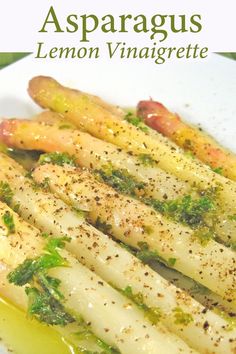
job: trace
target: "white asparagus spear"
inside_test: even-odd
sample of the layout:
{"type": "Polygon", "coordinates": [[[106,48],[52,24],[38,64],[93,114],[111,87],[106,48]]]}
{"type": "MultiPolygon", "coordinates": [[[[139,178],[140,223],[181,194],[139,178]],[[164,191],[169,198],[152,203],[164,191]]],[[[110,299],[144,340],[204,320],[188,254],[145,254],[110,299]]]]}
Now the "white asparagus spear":
{"type": "Polygon", "coordinates": [[[140,243],[146,242],[151,251],[155,251],[168,262],[174,259],[171,265],[177,270],[190,277],[227,299],[236,300],[235,281],[235,263],[236,261],[234,252],[213,240],[209,240],[207,244],[203,246],[195,236],[193,230],[171,221],[159,214],[140,202],[122,195],[120,195],[108,186],[97,181],[91,173],[68,166],[63,167],[51,165],[45,165],[37,168],[34,175],[38,182],[43,182],[46,177],[48,182],[61,198],[65,201],[80,209],[88,210],[88,214],[90,221],[95,225],[99,219],[109,227],[109,231],[114,237],[131,246],[136,248],[140,248],[140,243]]]}
{"type": "MultiPolygon", "coordinates": [[[[116,346],[123,353],[176,353],[186,352],[187,353],[195,353],[188,346],[177,337],[169,333],[163,326],[154,327],[144,318],[144,314],[130,301],[120,294],[95,274],[85,267],[74,258],[66,250],[61,250],[60,253],[70,266],[53,268],[49,270],[48,274],[60,280],[60,290],[65,297],[64,306],[72,310],[76,314],[82,315],[85,320],[90,323],[91,330],[99,337],[106,341],[111,345],[116,346]]],[[[43,238],[40,238],[40,234],[38,230],[23,221],[8,207],[0,202],[0,238],[1,242],[0,255],[0,261],[12,267],[15,267],[27,259],[40,255],[44,245],[43,238]],[[13,217],[15,230],[9,234],[9,229],[5,224],[3,217],[7,211],[13,217]]]]}
{"type": "MultiPolygon", "coordinates": [[[[14,200],[21,203],[20,211],[24,217],[34,222],[42,231],[61,236],[67,235],[72,238],[71,242],[66,245],[68,249],[78,257],[82,263],[94,270],[107,282],[112,282],[116,287],[121,289],[131,285],[134,293],[142,293],[144,303],[151,308],[160,308],[162,315],[162,320],[168,328],[183,338],[188,344],[204,353],[210,348],[217,353],[222,353],[224,348],[229,346],[229,351],[233,348],[230,341],[234,333],[227,332],[227,323],[216,315],[209,311],[206,312],[203,307],[182,291],[172,286],[147,266],[143,265],[140,261],[105,235],[88,225],[83,221],[76,218],[77,224],[73,213],[65,207],[61,201],[50,196],[50,200],[45,193],[38,191],[35,193],[26,181],[26,179],[21,177],[16,171],[11,170],[11,174],[8,174],[8,180],[15,193],[13,197],[14,200]],[[180,308],[194,320],[187,325],[176,321],[176,308],[180,308]],[[209,325],[210,330],[204,328],[209,325]],[[61,222],[62,215],[65,216],[61,222]],[[28,206],[30,200],[30,210],[28,206]],[[219,341],[219,335],[222,339],[219,341]]],[[[6,161],[10,162],[10,158],[6,157],[6,161]]],[[[8,165],[4,165],[5,170],[8,165]]]]}

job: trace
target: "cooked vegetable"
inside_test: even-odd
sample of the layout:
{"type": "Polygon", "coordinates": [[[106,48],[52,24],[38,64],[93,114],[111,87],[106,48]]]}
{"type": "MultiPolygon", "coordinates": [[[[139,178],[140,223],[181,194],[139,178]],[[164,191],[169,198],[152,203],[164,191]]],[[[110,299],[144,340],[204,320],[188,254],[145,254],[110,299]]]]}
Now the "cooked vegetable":
{"type": "Polygon", "coordinates": [[[152,206],[156,210],[169,217],[170,217],[176,221],[188,225],[193,228],[201,226],[205,223],[205,219],[206,213],[215,209],[214,202],[214,197],[205,195],[194,198],[190,195],[187,195],[182,198],[170,201],[160,201],[153,199],[144,199],[145,204],[152,206]]]}
{"type": "MultiPolygon", "coordinates": [[[[2,123],[2,128],[6,134],[7,130],[9,134],[5,137],[10,145],[31,149],[36,149],[50,151],[61,151],[65,148],[74,162],[74,156],[79,164],[85,167],[94,168],[100,174],[104,181],[119,189],[119,191],[140,197],[146,197],[143,201],[154,206],[160,204],[158,200],[173,200],[178,199],[186,193],[188,195],[190,188],[186,188],[178,184],[178,180],[172,180],[170,176],[162,174],[161,170],[157,170],[153,167],[143,167],[134,156],[122,155],[122,151],[107,146],[100,154],[102,141],[93,138],[89,135],[81,132],[71,131],[70,129],[64,130],[59,130],[57,126],[50,126],[30,121],[17,121],[11,120],[2,123]]],[[[209,218],[207,223],[210,227],[214,225],[214,232],[228,243],[231,243],[235,237],[236,224],[228,218],[228,214],[232,215],[233,211],[223,213],[223,211],[213,213],[215,218],[209,218]]],[[[216,207],[219,205],[218,197],[215,201],[216,207]]],[[[206,193],[207,191],[200,190],[200,193],[206,193]]]]}
{"type": "Polygon", "coordinates": [[[206,189],[209,180],[213,184],[219,180],[219,176],[215,176],[211,171],[204,166],[188,159],[176,148],[175,152],[168,149],[168,144],[164,145],[163,141],[159,141],[152,139],[142,132],[136,129],[133,125],[129,125],[122,121],[118,121],[110,115],[104,115],[102,111],[90,101],[81,95],[76,91],[62,86],[52,78],[40,76],[42,77],[36,77],[29,82],[29,93],[34,100],[40,105],[45,108],[49,108],[63,115],[74,122],[77,126],[82,128],[94,135],[133,151],[137,153],[149,153],[158,162],[159,166],[174,174],[176,174],[183,180],[189,179],[190,184],[194,182],[206,189]],[[175,169],[177,157],[179,162],[179,168],[175,169]],[[165,154],[165,159],[162,160],[162,154],[165,154]],[[201,176],[198,175],[202,172],[201,176]]]}
{"type": "Polygon", "coordinates": [[[214,172],[222,174],[231,179],[236,180],[236,156],[224,149],[211,138],[199,129],[194,128],[182,121],[178,114],[175,114],[169,111],[165,106],[158,102],[150,100],[151,101],[140,101],[137,107],[137,115],[150,127],[156,130],[174,141],[175,143],[191,153],[202,161],[211,166],[214,172]]]}
{"type": "MultiPolygon", "coordinates": [[[[81,214],[78,216],[70,210],[58,199],[38,189],[36,194],[25,178],[15,169],[10,168],[10,159],[6,157],[0,161],[4,169],[8,171],[7,175],[14,192],[14,198],[21,201],[20,212],[25,219],[37,225],[45,235],[46,239],[52,234],[62,237],[66,235],[70,237],[71,241],[65,243],[65,247],[78,257],[80,261],[93,270],[109,283],[120,290],[125,290],[128,286],[132,286],[132,292],[135,298],[143,297],[143,310],[145,305],[147,309],[143,314],[153,321],[153,310],[156,315],[159,308],[161,315],[161,321],[172,331],[180,336],[192,347],[204,351],[210,347],[218,353],[224,353],[226,345],[231,350],[234,344],[229,340],[235,337],[234,332],[228,333],[227,328],[227,323],[219,317],[210,311],[205,312],[203,307],[185,293],[170,284],[131,254],[117,244],[105,235],[93,228],[84,221],[81,214]],[[174,311],[175,307],[180,307],[185,312],[193,315],[194,321],[187,326],[175,323],[174,311]],[[206,336],[203,325],[206,320],[211,324],[211,336],[206,336]],[[202,338],[198,342],[197,338],[202,338]]],[[[107,223],[105,228],[110,229],[107,223]]],[[[53,169],[59,167],[54,165],[53,169]]],[[[175,263],[172,258],[170,262],[175,263]]]]}
{"type": "Polygon", "coordinates": [[[28,313],[39,319],[40,321],[50,325],[56,325],[63,326],[76,321],[64,308],[63,304],[61,302],[64,298],[63,294],[58,290],[61,283],[59,279],[51,277],[47,274],[47,270],[57,267],[70,266],[61,256],[57,249],[64,247],[64,242],[60,239],[50,239],[45,248],[46,252],[35,258],[26,258],[23,263],[19,265],[16,269],[8,274],[7,278],[9,282],[19,286],[29,284],[32,286],[26,286],[25,291],[29,300],[28,313]]]}
{"type": "Polygon", "coordinates": [[[77,163],[84,167],[100,170],[107,172],[107,166],[112,167],[119,173],[125,174],[140,183],[145,183],[145,193],[149,196],[162,200],[166,198],[173,199],[183,195],[190,190],[190,186],[158,168],[147,166],[143,166],[137,157],[125,152],[114,145],[104,142],[88,134],[70,129],[59,129],[58,125],[52,125],[49,123],[21,120],[5,120],[0,125],[0,140],[4,140],[9,146],[31,150],[33,149],[48,152],[55,152],[67,153],[73,158],[75,157],[77,163]]]}
{"type": "Polygon", "coordinates": [[[208,167],[195,158],[190,149],[191,141],[185,139],[185,147],[189,151],[183,151],[174,143],[145,124],[143,118],[106,103],[98,97],[64,87],[51,78],[37,76],[29,83],[29,93],[42,107],[53,109],[33,117],[33,121],[4,120],[0,124],[0,244],[0,296],[4,296],[39,320],[57,329],[82,352],[87,354],[150,353],[192,353],[196,350],[204,354],[214,354],[235,353],[236,349],[236,280],[234,243],[236,243],[236,184],[223,176],[230,160],[224,159],[225,165],[208,167]],[[196,293],[202,305],[185,292],[185,288],[195,299],[196,293]],[[9,157],[14,158],[25,166],[27,171],[9,157]],[[29,162],[27,152],[21,149],[32,150],[29,162]],[[25,219],[24,223],[16,213],[25,219]]]}
{"type": "MultiPolygon", "coordinates": [[[[108,165],[99,170],[95,170],[95,172],[104,182],[112,187],[120,193],[136,197],[144,203],[152,207],[157,211],[170,218],[178,222],[180,222],[193,228],[202,228],[206,229],[206,233],[211,234],[214,238],[215,222],[213,226],[209,217],[215,217],[215,208],[217,193],[218,192],[210,189],[205,191],[193,191],[193,196],[188,194],[181,198],[173,200],[167,200],[163,201],[145,196],[145,189],[146,185],[137,181],[124,170],[116,170],[110,165],[108,165]],[[207,227],[209,223],[211,227],[207,227]]],[[[199,230],[202,235],[202,229],[199,230]]]]}
{"type": "MultiPolygon", "coordinates": [[[[82,330],[82,326],[74,322],[63,327],[58,325],[50,326],[46,327],[51,331],[49,332],[52,336],[54,330],[60,334],[62,338],[61,340],[70,348],[69,352],[72,353],[81,354],[89,350],[93,353],[111,354],[111,350],[104,351],[100,350],[100,345],[99,345],[102,341],[97,338],[95,339],[94,337],[88,336],[88,331],[84,332],[85,336],[79,335],[78,337],[77,333],[82,330]]],[[[12,270],[1,262],[0,277],[0,296],[3,297],[9,301],[11,308],[16,307],[16,310],[21,309],[22,317],[24,316],[26,322],[28,319],[29,323],[28,326],[37,325],[37,330],[40,330],[39,324],[37,320],[34,322],[31,314],[30,318],[30,322],[29,320],[29,316],[27,316],[28,306],[28,298],[25,291],[24,287],[15,286],[14,284],[10,284],[7,280],[7,275],[12,270]]],[[[45,343],[44,350],[51,354],[53,349],[48,350],[48,343],[45,343]]],[[[41,330],[37,335],[39,342],[41,338],[41,330]]],[[[15,322],[14,323],[16,326],[15,328],[19,331],[15,322]]],[[[45,328],[45,324],[42,324],[43,328],[45,328]]],[[[112,353],[116,354],[115,349],[112,353]]],[[[28,337],[26,336],[29,340],[29,331],[28,333],[28,337]]],[[[32,348],[29,353],[32,354],[32,348]]],[[[62,348],[60,347],[58,350],[62,348]]],[[[55,339],[54,344],[55,346],[55,339]]]]}
{"type": "Polygon", "coordinates": [[[109,226],[109,231],[114,237],[127,244],[138,249],[141,249],[144,241],[149,251],[153,251],[167,262],[171,257],[176,259],[172,266],[184,274],[189,276],[225,298],[236,301],[235,282],[235,254],[229,249],[211,239],[204,247],[194,235],[194,231],[188,228],[173,222],[136,200],[120,195],[114,190],[98,181],[89,172],[74,169],[68,166],[63,167],[50,165],[45,165],[37,168],[33,175],[37,182],[41,182],[46,178],[48,178],[50,186],[65,202],[70,203],[75,207],[83,209],[88,211],[88,218],[95,225],[98,219],[109,226]],[[146,226],[150,227],[147,232],[146,226]]]}
{"type": "Polygon", "coordinates": [[[222,215],[218,217],[217,224],[217,232],[224,241],[229,243],[236,240],[236,225],[226,218],[228,214],[235,213],[236,197],[236,186],[233,182],[214,172],[209,168],[196,160],[190,159],[178,148],[169,143],[168,139],[160,138],[157,133],[155,138],[142,131],[126,121],[117,119],[111,115],[104,115],[101,110],[90,101],[80,95],[74,90],[62,86],[57,82],[51,78],[43,77],[36,77],[29,82],[29,92],[32,98],[40,105],[45,108],[49,108],[61,114],[78,126],[78,128],[82,129],[97,137],[114,144],[135,154],[149,154],[160,168],[174,175],[178,178],[185,182],[187,181],[191,186],[196,186],[200,189],[206,189],[210,186],[214,188],[219,188],[218,203],[219,212],[222,211],[222,215]]]}
{"type": "MultiPolygon", "coordinates": [[[[15,213],[14,216],[16,223],[16,232],[7,238],[1,239],[0,260],[17,269],[9,275],[10,281],[20,285],[30,282],[32,275],[34,287],[30,287],[31,290],[26,290],[30,296],[30,311],[53,323],[56,315],[56,323],[64,324],[70,317],[66,319],[62,308],[55,304],[55,300],[62,301],[65,309],[73,310],[73,315],[80,324],[87,323],[89,330],[111,345],[115,346],[124,353],[155,353],[159,351],[164,353],[169,352],[178,353],[182,351],[189,353],[193,352],[177,337],[171,334],[163,327],[152,327],[148,321],[144,319],[144,314],[139,310],[133,304],[111,287],[95,274],[87,269],[72,257],[64,250],[59,250],[60,243],[50,240],[44,252],[45,241],[36,229],[23,222],[15,213]],[[44,293],[40,294],[39,284],[44,289],[44,293]],[[63,296],[63,300],[58,294],[58,289],[63,296]],[[56,310],[53,315],[50,309],[56,310]],[[45,279],[40,279],[43,274],[45,279]],[[22,238],[22,230],[24,230],[24,234],[22,238]],[[61,260],[55,262],[55,258],[61,260]],[[35,274],[39,278],[35,280],[35,274]],[[48,295],[50,299],[48,306],[48,295]],[[32,263],[34,269],[32,273],[32,263]],[[11,254],[14,254],[13,260],[11,254]],[[17,258],[15,255],[17,250],[17,258]]],[[[6,206],[0,204],[0,215],[11,209],[6,206]]],[[[1,235],[5,234],[6,228],[1,224],[1,235]]]]}

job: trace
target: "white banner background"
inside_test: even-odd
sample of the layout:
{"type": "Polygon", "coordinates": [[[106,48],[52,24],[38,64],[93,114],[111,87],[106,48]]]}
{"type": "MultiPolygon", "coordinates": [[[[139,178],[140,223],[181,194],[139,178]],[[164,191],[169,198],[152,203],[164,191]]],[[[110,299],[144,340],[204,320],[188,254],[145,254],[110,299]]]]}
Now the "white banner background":
{"type": "MultiPolygon", "coordinates": [[[[119,15],[126,14],[131,14],[134,16],[141,14],[146,15],[148,19],[155,14],[161,14],[165,15],[172,14],[185,14],[188,18],[193,14],[201,14],[203,28],[201,32],[196,34],[192,33],[171,33],[170,29],[168,39],[160,44],[160,46],[173,46],[177,47],[186,45],[190,43],[209,47],[209,52],[222,52],[226,51],[236,52],[236,27],[235,23],[236,11],[236,0],[226,0],[222,1],[218,0],[151,0],[147,1],[141,0],[121,0],[117,1],[105,0],[83,0],[79,1],[43,0],[39,1],[21,0],[9,0],[5,1],[1,1],[0,24],[0,52],[36,52],[37,46],[37,42],[45,42],[45,47],[50,48],[56,46],[74,46],[78,47],[84,44],[80,42],[81,30],[76,33],[55,33],[51,30],[47,33],[37,33],[43,24],[50,7],[53,5],[62,28],[66,23],[66,17],[70,14],[76,14],[79,16],[85,14],[94,14],[99,17],[101,17],[107,14],[112,14],[117,20],[119,15]]],[[[98,29],[89,35],[90,43],[91,46],[100,46],[102,52],[105,41],[125,41],[128,45],[151,46],[154,41],[149,40],[150,34],[141,34],[133,32],[131,26],[129,33],[104,33],[98,29]]]]}

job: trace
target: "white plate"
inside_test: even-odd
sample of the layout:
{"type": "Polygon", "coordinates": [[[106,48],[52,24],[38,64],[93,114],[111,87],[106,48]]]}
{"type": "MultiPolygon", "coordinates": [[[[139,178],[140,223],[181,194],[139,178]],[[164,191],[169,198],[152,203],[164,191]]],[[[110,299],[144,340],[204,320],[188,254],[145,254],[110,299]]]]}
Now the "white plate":
{"type": "MultiPolygon", "coordinates": [[[[0,71],[0,117],[28,117],[39,110],[27,95],[27,84],[29,79],[36,75],[51,75],[64,84],[95,94],[101,95],[105,99],[122,106],[135,106],[140,99],[146,99],[150,97],[163,103],[169,108],[177,112],[184,118],[192,123],[199,124],[225,146],[236,152],[236,62],[213,54],[208,60],[199,62],[177,62],[156,66],[144,63],[127,62],[118,62],[62,61],[37,61],[30,56],[0,71]]],[[[0,354],[4,354],[1,347],[0,354]]]]}

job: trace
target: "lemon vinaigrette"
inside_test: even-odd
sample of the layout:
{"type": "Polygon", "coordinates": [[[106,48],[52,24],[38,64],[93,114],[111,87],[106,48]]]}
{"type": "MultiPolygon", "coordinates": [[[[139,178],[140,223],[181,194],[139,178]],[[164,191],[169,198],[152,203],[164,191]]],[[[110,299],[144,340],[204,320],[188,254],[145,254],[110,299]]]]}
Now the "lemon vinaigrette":
{"type": "Polygon", "coordinates": [[[55,330],[32,319],[27,319],[25,313],[24,313],[13,305],[6,301],[0,297],[0,338],[2,343],[9,349],[11,353],[20,354],[60,354],[78,354],[78,352],[61,336],[55,330]]]}

